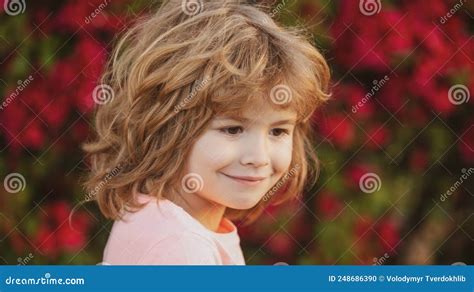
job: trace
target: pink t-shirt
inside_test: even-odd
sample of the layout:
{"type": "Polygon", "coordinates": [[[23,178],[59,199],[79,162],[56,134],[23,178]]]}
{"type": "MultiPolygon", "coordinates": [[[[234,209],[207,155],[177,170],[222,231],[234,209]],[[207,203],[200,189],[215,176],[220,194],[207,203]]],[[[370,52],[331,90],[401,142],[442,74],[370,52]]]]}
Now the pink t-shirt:
{"type": "Polygon", "coordinates": [[[122,220],[115,221],[104,252],[103,264],[120,265],[245,265],[244,259],[240,245],[240,239],[235,225],[228,218],[223,218],[220,224],[218,232],[213,232],[205,227],[182,208],[167,199],[160,199],[158,204],[156,199],[141,193],[138,197],[139,201],[148,204],[135,213],[127,213],[122,220]]]}

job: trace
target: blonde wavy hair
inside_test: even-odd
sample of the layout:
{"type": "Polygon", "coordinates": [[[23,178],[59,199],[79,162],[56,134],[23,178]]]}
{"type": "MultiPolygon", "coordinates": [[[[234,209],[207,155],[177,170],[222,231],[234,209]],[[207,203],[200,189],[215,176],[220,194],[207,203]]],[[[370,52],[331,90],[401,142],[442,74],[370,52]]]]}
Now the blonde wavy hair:
{"type": "Polygon", "coordinates": [[[91,198],[96,201],[105,217],[116,220],[121,219],[124,211],[137,211],[142,207],[133,195],[137,192],[149,194],[157,198],[167,197],[179,193],[185,165],[192,146],[216,115],[240,114],[248,107],[262,101],[276,109],[293,109],[298,117],[293,138],[293,153],[290,170],[298,169],[290,179],[278,182],[278,192],[267,195],[254,207],[248,210],[226,209],[226,218],[242,220],[244,225],[251,223],[261,214],[267,204],[279,204],[302,193],[307,183],[314,183],[318,177],[319,167],[312,140],[310,118],[315,110],[328,99],[329,70],[324,58],[301,31],[278,26],[262,7],[236,0],[200,1],[194,7],[185,5],[185,1],[165,1],[155,14],[139,19],[119,40],[101,81],[113,94],[108,102],[98,106],[94,114],[95,138],[82,146],[90,158],[91,171],[84,184],[91,198]],[[274,88],[290,89],[285,93],[288,102],[275,102],[274,88]]]}

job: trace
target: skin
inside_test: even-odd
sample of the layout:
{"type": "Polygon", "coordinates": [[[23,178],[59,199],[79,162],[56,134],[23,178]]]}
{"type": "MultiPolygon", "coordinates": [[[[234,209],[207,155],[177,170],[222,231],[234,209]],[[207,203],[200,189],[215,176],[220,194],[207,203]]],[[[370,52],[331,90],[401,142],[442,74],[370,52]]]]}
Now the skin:
{"type": "Polygon", "coordinates": [[[276,111],[267,105],[260,108],[248,108],[241,117],[216,116],[211,122],[209,126],[192,147],[186,168],[186,174],[192,173],[195,179],[198,175],[200,179],[194,192],[183,191],[175,202],[206,227],[213,231],[217,231],[226,209],[230,208],[242,210],[253,208],[288,170],[292,159],[293,132],[296,115],[293,111],[285,110],[276,111]],[[239,180],[235,178],[244,176],[263,177],[260,182],[249,182],[250,179],[239,180]]]}

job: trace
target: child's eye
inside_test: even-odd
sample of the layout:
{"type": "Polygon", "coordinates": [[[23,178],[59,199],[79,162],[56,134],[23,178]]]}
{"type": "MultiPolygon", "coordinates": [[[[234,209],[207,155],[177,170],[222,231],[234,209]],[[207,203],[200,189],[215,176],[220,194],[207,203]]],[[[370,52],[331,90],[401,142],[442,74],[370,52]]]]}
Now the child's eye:
{"type": "Polygon", "coordinates": [[[276,128],[271,130],[272,134],[273,135],[279,137],[284,136],[282,135],[287,135],[289,134],[289,130],[281,128],[276,128]]]}
{"type": "Polygon", "coordinates": [[[243,127],[239,126],[231,126],[233,127],[229,127],[221,128],[220,131],[226,134],[231,135],[235,135],[239,134],[243,132],[243,127]]]}

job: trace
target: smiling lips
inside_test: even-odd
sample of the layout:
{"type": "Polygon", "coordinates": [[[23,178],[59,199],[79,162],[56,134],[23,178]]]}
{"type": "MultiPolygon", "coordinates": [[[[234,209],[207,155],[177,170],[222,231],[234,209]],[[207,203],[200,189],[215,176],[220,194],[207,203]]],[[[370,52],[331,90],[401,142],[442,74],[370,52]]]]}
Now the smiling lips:
{"type": "Polygon", "coordinates": [[[259,184],[267,178],[265,177],[261,177],[243,176],[233,176],[225,174],[223,174],[227,177],[241,184],[250,186],[254,186],[259,184]]]}

